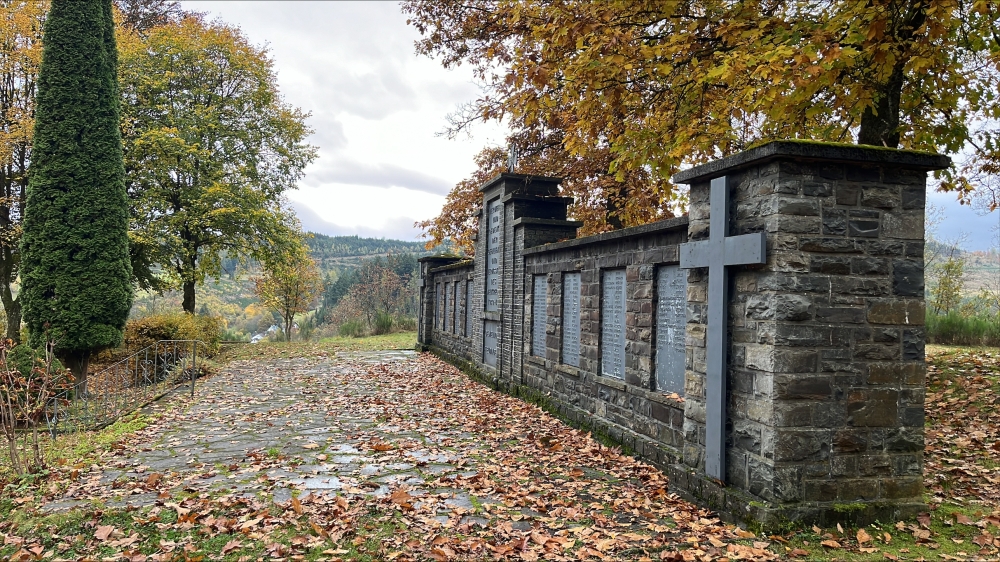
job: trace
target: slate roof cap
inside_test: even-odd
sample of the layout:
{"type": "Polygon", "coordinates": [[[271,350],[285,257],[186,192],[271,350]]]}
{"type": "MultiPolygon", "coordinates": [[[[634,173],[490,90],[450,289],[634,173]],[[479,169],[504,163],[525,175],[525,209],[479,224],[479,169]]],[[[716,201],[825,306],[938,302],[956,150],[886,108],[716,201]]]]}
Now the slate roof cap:
{"type": "Polygon", "coordinates": [[[736,170],[778,159],[805,160],[893,166],[926,171],[945,169],[951,166],[951,159],[944,155],[928,152],[842,143],[833,143],[803,140],[782,140],[767,143],[736,154],[679,172],[672,177],[671,181],[680,184],[691,184],[721,176],[736,170]]]}

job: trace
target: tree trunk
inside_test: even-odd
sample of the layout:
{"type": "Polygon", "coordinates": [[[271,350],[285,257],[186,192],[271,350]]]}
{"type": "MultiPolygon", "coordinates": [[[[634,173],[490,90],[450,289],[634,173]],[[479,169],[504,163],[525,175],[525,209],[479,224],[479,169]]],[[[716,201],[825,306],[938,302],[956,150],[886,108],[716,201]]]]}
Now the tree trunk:
{"type": "Polygon", "coordinates": [[[20,326],[22,318],[20,299],[13,299],[9,297],[10,290],[4,290],[0,294],[4,297],[2,298],[6,319],[6,338],[10,339],[16,344],[20,344],[20,326]]]}
{"type": "Polygon", "coordinates": [[[292,326],[294,319],[294,314],[289,316],[285,316],[284,321],[285,319],[285,338],[286,342],[291,342],[291,332],[292,326]]]}
{"type": "Polygon", "coordinates": [[[858,144],[898,148],[901,136],[899,127],[901,94],[905,80],[905,66],[909,60],[908,47],[914,40],[914,33],[924,25],[931,0],[910,0],[896,5],[890,10],[899,10],[898,15],[888,32],[895,55],[894,65],[890,74],[884,83],[876,84],[871,106],[866,107],[861,119],[858,135],[858,144]]]}
{"type": "Polygon", "coordinates": [[[184,311],[191,314],[195,313],[196,300],[195,291],[195,281],[191,280],[185,280],[183,283],[183,301],[182,305],[184,311]]]}
{"type": "Polygon", "coordinates": [[[858,144],[870,145],[897,148],[900,140],[899,121],[899,107],[904,79],[904,63],[897,63],[894,68],[888,80],[874,96],[873,104],[865,109],[861,119],[860,129],[858,135],[858,144]]]}
{"type": "Polygon", "coordinates": [[[61,354],[60,360],[71,372],[75,380],[75,396],[79,398],[87,395],[87,378],[91,354],[92,353],[88,350],[61,354]]]}

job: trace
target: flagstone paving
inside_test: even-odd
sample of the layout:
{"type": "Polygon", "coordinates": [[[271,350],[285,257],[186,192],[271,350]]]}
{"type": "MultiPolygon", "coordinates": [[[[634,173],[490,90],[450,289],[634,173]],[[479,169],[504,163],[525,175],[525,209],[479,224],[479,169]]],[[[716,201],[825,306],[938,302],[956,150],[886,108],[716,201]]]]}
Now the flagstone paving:
{"type": "Polygon", "coordinates": [[[156,419],[101,465],[90,468],[45,507],[52,510],[70,509],[98,498],[110,507],[163,508],[187,501],[249,502],[297,510],[332,542],[365,533],[358,526],[366,514],[381,514],[399,530],[382,541],[380,555],[397,559],[421,558],[634,559],[686,547],[684,557],[751,554],[762,559],[773,553],[731,542],[747,535],[724,525],[709,512],[683,502],[670,493],[662,473],[562,424],[536,407],[491,390],[431,356],[402,351],[346,353],[308,358],[231,362],[224,371],[198,383],[193,401],[184,387],[145,410],[156,419]],[[310,505],[331,505],[337,501],[338,511],[310,510],[310,505]]]}

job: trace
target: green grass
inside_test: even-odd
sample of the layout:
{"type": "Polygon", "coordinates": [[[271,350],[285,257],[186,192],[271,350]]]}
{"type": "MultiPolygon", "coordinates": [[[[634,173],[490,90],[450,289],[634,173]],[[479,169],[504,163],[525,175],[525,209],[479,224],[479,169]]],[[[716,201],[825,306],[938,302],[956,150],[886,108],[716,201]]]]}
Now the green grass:
{"type": "Polygon", "coordinates": [[[966,316],[955,312],[945,315],[939,315],[928,312],[926,319],[927,342],[935,344],[970,346],[1000,346],[1000,317],[972,316],[966,316]]]}
{"type": "Polygon", "coordinates": [[[398,332],[389,334],[359,338],[347,337],[329,337],[318,341],[300,342],[262,342],[255,344],[242,344],[227,346],[216,360],[221,361],[255,359],[284,358],[298,358],[334,354],[342,352],[413,349],[416,343],[416,332],[398,332]]]}

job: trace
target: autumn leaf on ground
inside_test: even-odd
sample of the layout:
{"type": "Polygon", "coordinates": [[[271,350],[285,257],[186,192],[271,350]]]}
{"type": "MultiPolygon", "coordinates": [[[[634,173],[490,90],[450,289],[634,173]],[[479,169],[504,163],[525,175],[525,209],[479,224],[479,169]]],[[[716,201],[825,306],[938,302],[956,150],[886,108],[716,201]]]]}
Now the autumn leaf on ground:
{"type": "Polygon", "coordinates": [[[226,555],[231,552],[241,547],[241,543],[238,540],[234,539],[226,543],[221,551],[221,555],[226,555]]]}
{"type": "Polygon", "coordinates": [[[872,537],[863,529],[859,529],[856,536],[857,536],[858,543],[863,545],[864,543],[872,541],[872,537]]]}
{"type": "Polygon", "coordinates": [[[834,540],[825,540],[821,542],[822,546],[834,549],[838,549],[842,547],[841,546],[840,543],[834,540]]]}
{"type": "Polygon", "coordinates": [[[108,539],[114,531],[115,527],[108,525],[110,526],[98,526],[94,536],[99,540],[104,541],[108,539]]]}

